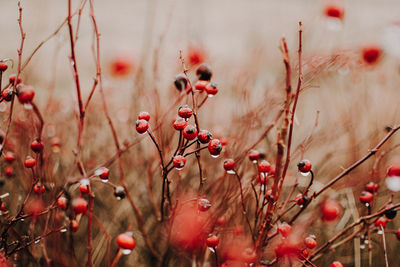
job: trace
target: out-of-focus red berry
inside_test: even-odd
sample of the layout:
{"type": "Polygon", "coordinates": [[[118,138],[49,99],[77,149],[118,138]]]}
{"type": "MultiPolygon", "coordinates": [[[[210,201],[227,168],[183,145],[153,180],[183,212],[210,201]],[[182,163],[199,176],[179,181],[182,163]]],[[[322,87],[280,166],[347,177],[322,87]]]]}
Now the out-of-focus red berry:
{"type": "Polygon", "coordinates": [[[384,217],[380,217],[375,221],[374,225],[379,228],[383,227],[384,229],[386,226],[387,221],[384,217]]]}
{"type": "Polygon", "coordinates": [[[123,249],[133,250],[135,248],[136,244],[136,243],[133,237],[130,235],[126,233],[121,233],[123,234],[119,234],[116,239],[116,242],[119,247],[123,249]]]}
{"type": "Polygon", "coordinates": [[[278,227],[278,232],[284,237],[288,237],[292,231],[292,226],[286,223],[284,223],[282,224],[278,227]]]}
{"type": "Polygon", "coordinates": [[[67,198],[66,198],[62,196],[58,198],[57,201],[57,205],[60,209],[65,210],[66,210],[68,205],[67,202],[68,204],[67,198]]]}
{"type": "Polygon", "coordinates": [[[5,155],[5,157],[4,157],[6,162],[11,163],[15,160],[15,154],[12,152],[8,151],[5,155]]]}
{"type": "Polygon", "coordinates": [[[112,76],[117,77],[125,77],[131,74],[134,68],[133,60],[130,57],[126,56],[120,56],[113,58],[110,63],[110,71],[112,76]]]}
{"type": "Polygon", "coordinates": [[[343,19],[344,15],[344,7],[339,5],[333,4],[329,4],[325,6],[324,11],[325,16],[339,19],[343,19]]]}
{"type": "Polygon", "coordinates": [[[391,177],[392,176],[400,176],[400,163],[396,163],[398,164],[395,164],[390,167],[389,168],[387,172],[387,176],[391,177]]]}
{"type": "Polygon", "coordinates": [[[267,161],[266,160],[262,160],[258,165],[258,171],[262,173],[267,173],[269,172],[271,168],[271,164],[267,161]]]}
{"type": "Polygon", "coordinates": [[[209,236],[206,240],[206,245],[209,247],[214,248],[218,246],[219,242],[219,237],[215,235],[213,235],[209,236]]]}
{"type": "Polygon", "coordinates": [[[35,92],[33,88],[29,86],[25,86],[19,91],[18,95],[18,99],[21,104],[29,104],[33,99],[35,95],[35,92]]]}
{"type": "Polygon", "coordinates": [[[337,219],[340,215],[342,211],[342,208],[338,201],[332,199],[328,199],[323,202],[321,206],[322,217],[324,221],[333,221],[337,219]]]}
{"type": "Polygon", "coordinates": [[[304,240],[304,242],[307,248],[312,249],[316,247],[317,243],[314,237],[308,236],[310,237],[306,237],[304,240]]]}
{"type": "Polygon", "coordinates": [[[380,59],[382,54],[382,50],[379,46],[375,45],[369,45],[362,48],[362,57],[365,63],[371,65],[377,63],[379,59],[380,59]]]}
{"type": "Polygon", "coordinates": [[[338,261],[336,261],[332,262],[333,263],[329,266],[332,267],[343,267],[342,263],[338,261]]]}
{"type": "Polygon", "coordinates": [[[79,197],[72,200],[72,206],[75,213],[76,214],[81,214],[86,212],[88,204],[86,200],[82,198],[79,197]]]}
{"type": "Polygon", "coordinates": [[[25,159],[24,164],[24,166],[27,168],[33,168],[36,164],[36,160],[33,158],[29,156],[25,159]]]}
{"type": "Polygon", "coordinates": [[[373,197],[373,194],[367,191],[363,191],[360,195],[360,201],[364,203],[371,203],[373,199],[374,195],[373,197]]]}

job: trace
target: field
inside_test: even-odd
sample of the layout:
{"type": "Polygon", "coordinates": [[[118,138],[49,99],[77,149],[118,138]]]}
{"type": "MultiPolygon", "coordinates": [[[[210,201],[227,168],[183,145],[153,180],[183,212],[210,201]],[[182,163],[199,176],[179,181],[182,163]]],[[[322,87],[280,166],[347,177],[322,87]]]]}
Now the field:
{"type": "Polygon", "coordinates": [[[400,250],[400,223],[396,213],[400,206],[400,136],[400,90],[400,2],[395,0],[375,1],[286,1],[236,0],[229,1],[159,0],[137,1],[71,0],[61,1],[37,0],[33,1],[1,1],[0,32],[3,40],[0,52],[0,266],[331,266],[398,266],[397,254],[400,250]]]}

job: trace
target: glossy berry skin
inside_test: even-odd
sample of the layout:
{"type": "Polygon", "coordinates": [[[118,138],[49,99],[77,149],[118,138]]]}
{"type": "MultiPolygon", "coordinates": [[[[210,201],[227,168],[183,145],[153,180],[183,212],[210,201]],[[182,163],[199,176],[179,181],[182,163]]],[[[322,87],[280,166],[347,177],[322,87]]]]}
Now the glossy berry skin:
{"type": "Polygon", "coordinates": [[[258,171],[262,173],[267,173],[269,172],[271,168],[271,164],[267,161],[266,160],[262,160],[258,165],[258,171]]]}
{"type": "Polygon", "coordinates": [[[80,192],[83,194],[87,194],[89,193],[89,189],[88,185],[84,184],[81,184],[79,187],[80,192]]]}
{"type": "Polygon", "coordinates": [[[43,143],[37,140],[34,140],[31,144],[30,146],[33,152],[34,151],[35,153],[39,153],[43,150],[44,146],[43,143]]]}
{"type": "Polygon", "coordinates": [[[0,62],[0,72],[2,72],[6,70],[7,70],[8,66],[6,63],[2,62],[0,62]]]}
{"type": "Polygon", "coordinates": [[[198,210],[203,212],[208,211],[211,207],[211,202],[207,199],[203,198],[198,200],[198,210]]]}
{"type": "Polygon", "coordinates": [[[373,198],[373,194],[369,192],[365,191],[363,191],[360,196],[360,201],[364,203],[368,203],[372,202],[373,198]]]}
{"type": "Polygon", "coordinates": [[[298,170],[303,173],[309,173],[307,172],[311,171],[312,165],[310,161],[306,159],[301,161],[300,161],[297,166],[298,166],[298,170]]]}
{"type": "Polygon", "coordinates": [[[197,136],[197,130],[195,126],[191,125],[187,125],[184,129],[182,133],[184,138],[188,140],[192,140],[196,138],[197,136]]]}
{"type": "Polygon", "coordinates": [[[384,217],[380,217],[375,221],[374,225],[379,228],[383,227],[384,229],[386,226],[387,221],[384,217]]]}
{"type": "Polygon", "coordinates": [[[399,228],[396,232],[396,236],[399,241],[400,239],[400,230],[399,228]]]}
{"type": "Polygon", "coordinates": [[[173,158],[173,163],[174,167],[178,169],[182,169],[185,165],[186,161],[186,158],[185,157],[181,155],[178,155],[173,158]]]}
{"type": "Polygon", "coordinates": [[[250,150],[248,156],[251,161],[256,161],[260,158],[260,154],[259,151],[255,150],[250,150]]]}
{"type": "Polygon", "coordinates": [[[212,139],[209,143],[208,145],[208,149],[211,155],[216,156],[220,155],[220,154],[222,150],[222,145],[220,141],[221,140],[216,139],[212,139]]]}
{"type": "Polygon", "coordinates": [[[40,183],[38,183],[34,185],[33,190],[35,194],[41,194],[45,192],[45,187],[40,183]]]}
{"type": "Polygon", "coordinates": [[[365,185],[365,190],[371,193],[376,193],[378,191],[379,187],[379,185],[373,182],[370,182],[365,185]]]}
{"type": "Polygon", "coordinates": [[[9,177],[11,177],[13,174],[13,170],[12,166],[6,166],[4,171],[6,176],[9,177]]]}
{"type": "Polygon", "coordinates": [[[329,266],[332,267],[343,267],[342,263],[338,261],[336,261],[332,262],[333,263],[329,266]]]}
{"type": "Polygon", "coordinates": [[[181,106],[178,111],[178,115],[183,118],[187,119],[191,117],[193,114],[193,110],[187,105],[183,105],[185,106],[181,106]]]}
{"type": "Polygon", "coordinates": [[[33,99],[35,95],[35,92],[33,88],[29,86],[24,86],[21,91],[19,91],[18,95],[18,99],[21,104],[29,104],[33,99]]]}
{"type": "Polygon", "coordinates": [[[147,131],[149,127],[148,122],[145,120],[137,120],[136,123],[136,130],[139,134],[143,134],[143,133],[147,132],[147,131]]]}
{"type": "Polygon", "coordinates": [[[66,210],[68,206],[68,202],[67,198],[66,198],[62,196],[58,198],[57,201],[57,205],[60,209],[65,210],[66,210]]]}
{"type": "Polygon", "coordinates": [[[205,89],[206,91],[207,81],[204,81],[200,80],[196,82],[195,85],[195,89],[201,92],[203,92],[205,89]]]}
{"type": "Polygon", "coordinates": [[[175,78],[174,83],[176,88],[180,91],[183,91],[181,90],[186,89],[188,82],[185,74],[181,73],[182,74],[178,74],[175,78]]]}
{"type": "Polygon", "coordinates": [[[212,134],[207,130],[200,130],[197,137],[200,142],[200,143],[205,144],[209,143],[212,138],[212,134]]]}
{"type": "MultiPolygon", "coordinates": [[[[14,84],[16,79],[16,75],[14,74],[13,74],[9,76],[9,82],[10,84],[14,84]]],[[[17,84],[21,83],[22,81],[23,80],[19,77],[18,76],[17,84]]]]}
{"type": "Polygon", "coordinates": [[[344,9],[343,7],[338,5],[330,4],[325,7],[324,12],[325,16],[334,18],[341,19],[344,17],[344,9]]]}
{"type": "Polygon", "coordinates": [[[371,65],[377,63],[380,58],[381,58],[382,52],[381,48],[375,45],[370,45],[362,48],[362,57],[365,63],[371,65]]]}
{"type": "Polygon", "coordinates": [[[185,119],[181,118],[177,118],[174,122],[173,125],[174,129],[178,131],[182,131],[187,125],[187,121],[185,119]]]}
{"type": "Polygon", "coordinates": [[[36,160],[33,158],[29,156],[25,159],[24,164],[24,166],[27,168],[33,168],[36,164],[36,160]]]}
{"type": "Polygon", "coordinates": [[[206,86],[205,90],[208,95],[216,95],[218,92],[217,84],[213,82],[210,83],[206,86]]]}
{"type": "Polygon", "coordinates": [[[284,223],[278,227],[278,232],[284,237],[288,237],[289,235],[292,231],[292,226],[288,225],[290,224],[284,223]]]}
{"type": "Polygon", "coordinates": [[[72,231],[73,232],[77,232],[79,225],[77,221],[76,220],[72,220],[70,223],[70,224],[72,231]]]}
{"type": "Polygon", "coordinates": [[[150,114],[148,112],[144,111],[140,112],[138,116],[138,120],[144,120],[149,121],[150,119],[150,114]]]}
{"type": "Polygon", "coordinates": [[[122,233],[117,236],[116,241],[117,245],[122,249],[132,250],[135,248],[136,244],[136,243],[133,237],[130,235],[126,233],[122,233]]]}
{"type": "Polygon", "coordinates": [[[88,204],[86,200],[82,198],[79,197],[72,200],[72,206],[75,214],[82,214],[86,212],[88,204]]]}
{"type": "Polygon", "coordinates": [[[97,170],[96,169],[96,174],[98,175],[100,179],[104,180],[108,180],[109,178],[110,171],[109,169],[105,167],[102,167],[97,170]]]}
{"type": "Polygon", "coordinates": [[[337,219],[340,216],[342,208],[340,204],[335,200],[331,199],[329,199],[325,201],[321,206],[322,217],[324,221],[333,221],[337,219]]]}
{"type": "Polygon", "coordinates": [[[227,171],[233,170],[235,166],[235,161],[232,159],[226,159],[223,164],[224,169],[227,171]]]}
{"type": "Polygon", "coordinates": [[[5,159],[6,162],[11,163],[15,160],[15,156],[13,152],[8,151],[5,155],[4,159],[5,159]]]}
{"type": "Polygon", "coordinates": [[[125,198],[126,194],[124,188],[125,187],[120,186],[116,186],[114,189],[114,196],[117,198],[121,199],[125,198]]]}
{"type": "Polygon", "coordinates": [[[2,95],[1,93],[2,99],[3,99],[8,102],[12,100],[13,92],[14,91],[10,88],[7,88],[3,90],[2,95]]]}
{"type": "Polygon", "coordinates": [[[304,242],[306,246],[308,249],[312,249],[316,247],[317,243],[315,239],[316,238],[314,238],[310,236],[308,238],[307,236],[304,240],[304,242]]]}
{"type": "Polygon", "coordinates": [[[391,177],[394,176],[400,176],[400,163],[398,163],[394,165],[389,168],[387,172],[387,176],[391,177]]]}
{"type": "Polygon", "coordinates": [[[206,240],[206,245],[209,247],[214,248],[218,246],[219,242],[219,237],[215,235],[213,235],[209,236],[206,240]]]}
{"type": "Polygon", "coordinates": [[[196,71],[196,75],[198,76],[199,80],[206,81],[210,81],[212,76],[212,72],[210,66],[204,63],[198,67],[196,71]]]}
{"type": "Polygon", "coordinates": [[[308,201],[308,197],[307,196],[303,196],[302,192],[301,194],[300,192],[295,198],[296,204],[300,206],[305,204],[308,201]]]}

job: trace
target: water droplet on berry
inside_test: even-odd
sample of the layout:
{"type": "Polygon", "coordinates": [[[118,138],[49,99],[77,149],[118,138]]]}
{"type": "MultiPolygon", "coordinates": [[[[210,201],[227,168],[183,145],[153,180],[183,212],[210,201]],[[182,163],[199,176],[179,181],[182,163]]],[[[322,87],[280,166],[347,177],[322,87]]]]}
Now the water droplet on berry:
{"type": "Polygon", "coordinates": [[[38,240],[35,240],[35,244],[38,244],[40,241],[40,239],[36,239],[38,240]]]}
{"type": "Polygon", "coordinates": [[[7,107],[6,103],[2,102],[1,104],[0,102],[0,112],[5,112],[7,108],[7,107]]]}
{"type": "Polygon", "coordinates": [[[67,228],[63,228],[59,231],[62,233],[67,232],[67,228]]]}
{"type": "Polygon", "coordinates": [[[100,180],[104,183],[106,183],[110,180],[106,179],[102,179],[100,180]]]}
{"type": "Polygon", "coordinates": [[[368,239],[364,240],[365,245],[366,244],[370,243],[369,242],[368,239]]]}
{"type": "Polygon", "coordinates": [[[382,230],[378,230],[377,233],[377,234],[382,235],[383,234],[382,230]]]}
{"type": "Polygon", "coordinates": [[[310,173],[311,172],[300,172],[302,176],[308,176],[310,173]]]}
{"type": "Polygon", "coordinates": [[[215,95],[209,94],[208,93],[208,97],[211,98],[215,95]]]}
{"type": "Polygon", "coordinates": [[[179,171],[183,169],[183,167],[180,168],[176,167],[175,169],[179,171]]]}
{"type": "Polygon", "coordinates": [[[211,252],[215,253],[215,251],[212,247],[208,247],[208,248],[211,252]]]}
{"type": "Polygon", "coordinates": [[[23,107],[24,105],[24,109],[28,110],[32,110],[33,108],[34,107],[30,104],[24,104],[23,107]]]}
{"type": "Polygon", "coordinates": [[[81,185],[89,185],[90,183],[89,179],[83,178],[85,179],[81,179],[80,182],[81,185]]]}
{"type": "Polygon", "coordinates": [[[252,162],[253,164],[257,164],[257,160],[253,160],[252,162]]]}
{"type": "Polygon", "coordinates": [[[330,18],[326,18],[326,28],[331,31],[340,31],[342,29],[343,25],[340,19],[336,18],[328,17],[330,18]]]}
{"type": "Polygon", "coordinates": [[[233,170],[228,170],[227,173],[230,174],[235,174],[235,171],[233,170]]]}
{"type": "Polygon", "coordinates": [[[365,249],[365,245],[363,244],[361,244],[360,247],[360,249],[365,249]]]}
{"type": "Polygon", "coordinates": [[[216,158],[220,157],[218,156],[220,155],[211,155],[211,157],[216,158]]]}
{"type": "Polygon", "coordinates": [[[133,250],[127,249],[123,249],[122,252],[123,255],[129,255],[132,251],[133,250]]]}

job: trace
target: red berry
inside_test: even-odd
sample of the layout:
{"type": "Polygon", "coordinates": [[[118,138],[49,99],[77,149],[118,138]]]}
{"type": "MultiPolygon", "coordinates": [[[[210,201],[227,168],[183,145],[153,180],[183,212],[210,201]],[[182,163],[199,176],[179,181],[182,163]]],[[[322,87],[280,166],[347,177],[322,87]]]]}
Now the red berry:
{"type": "Polygon", "coordinates": [[[379,185],[373,182],[370,182],[366,184],[365,189],[367,191],[371,193],[376,193],[378,191],[379,187],[379,185]]]}
{"type": "Polygon", "coordinates": [[[267,191],[265,195],[265,197],[269,200],[273,199],[272,198],[272,190],[271,189],[267,191]]]}
{"type": "Polygon", "coordinates": [[[223,166],[226,171],[230,171],[234,169],[235,165],[235,161],[232,159],[226,159],[223,164],[223,166]]]}
{"type": "Polygon", "coordinates": [[[384,217],[380,217],[375,221],[374,225],[379,228],[383,227],[384,229],[386,226],[387,221],[384,217]]]}
{"type": "Polygon", "coordinates": [[[196,71],[196,75],[198,76],[199,80],[208,81],[210,81],[211,80],[212,74],[211,68],[207,64],[203,63],[198,67],[196,71]]]}
{"type": "Polygon", "coordinates": [[[43,150],[44,146],[43,143],[39,142],[41,141],[35,140],[31,143],[31,145],[30,146],[33,152],[34,151],[35,153],[39,153],[43,150]]]}
{"type": "Polygon", "coordinates": [[[33,158],[29,156],[25,159],[24,164],[24,166],[27,168],[31,168],[35,166],[36,164],[36,160],[33,158]]]}
{"type": "Polygon", "coordinates": [[[225,217],[222,216],[217,218],[216,223],[218,226],[221,226],[225,224],[226,222],[226,221],[225,217]]]}
{"type": "Polygon", "coordinates": [[[137,120],[136,123],[136,129],[139,134],[143,134],[144,133],[148,130],[149,126],[147,121],[145,120],[137,120]]]}
{"type": "Polygon", "coordinates": [[[80,184],[79,187],[80,192],[83,194],[88,194],[89,192],[89,186],[85,184],[80,184]]]}
{"type": "Polygon", "coordinates": [[[342,208],[341,206],[336,200],[328,199],[321,205],[321,209],[322,215],[324,221],[332,221],[336,220],[339,216],[341,212],[342,208]]]}
{"type": "Polygon", "coordinates": [[[248,155],[250,160],[253,161],[257,161],[260,157],[260,155],[259,151],[255,150],[251,150],[249,151],[249,155],[248,155]]]}
{"type": "Polygon", "coordinates": [[[304,240],[304,242],[307,248],[312,249],[316,247],[317,243],[314,237],[310,236],[308,238],[307,236],[304,240]]]}
{"type": "Polygon", "coordinates": [[[187,119],[191,117],[193,114],[193,110],[187,105],[183,105],[185,106],[181,106],[178,111],[178,115],[183,118],[187,119]]]}
{"type": "Polygon", "coordinates": [[[200,142],[200,143],[205,144],[209,143],[212,138],[212,134],[207,130],[200,130],[197,137],[200,142]]]}
{"type": "Polygon", "coordinates": [[[326,6],[324,12],[327,17],[329,17],[341,19],[344,17],[344,9],[342,6],[331,4],[330,4],[326,6]]]}
{"type": "Polygon", "coordinates": [[[267,161],[266,160],[262,160],[258,165],[258,171],[262,173],[267,173],[269,172],[271,168],[271,164],[267,161]]]}
{"type": "Polygon", "coordinates": [[[212,156],[219,156],[222,150],[222,146],[220,141],[217,139],[212,139],[209,143],[208,145],[208,149],[209,151],[212,156]]]}
{"type": "Polygon", "coordinates": [[[2,62],[0,62],[0,72],[2,72],[6,70],[7,70],[8,66],[6,63],[2,62]]]}
{"type": "Polygon", "coordinates": [[[202,81],[200,80],[196,82],[195,85],[195,89],[201,91],[201,92],[205,90],[206,90],[207,82],[208,81],[202,81]]]}
{"type": "Polygon", "coordinates": [[[380,47],[375,45],[370,45],[362,48],[362,57],[364,61],[364,62],[371,65],[376,63],[380,58],[382,54],[382,51],[380,47]]]}
{"type": "Polygon", "coordinates": [[[296,195],[295,200],[297,205],[299,205],[299,206],[304,204],[305,197],[304,197],[302,193],[298,193],[300,194],[296,195]]]}
{"type": "Polygon", "coordinates": [[[400,230],[399,228],[396,232],[396,236],[400,241],[400,230]]]}
{"type": "Polygon", "coordinates": [[[179,117],[175,120],[174,121],[173,126],[175,130],[182,131],[187,125],[187,121],[184,119],[179,117]]]}
{"type": "Polygon", "coordinates": [[[217,247],[219,243],[219,239],[218,236],[214,235],[209,236],[206,240],[206,245],[209,247],[213,248],[217,247]]]}
{"type": "Polygon", "coordinates": [[[18,99],[21,104],[29,104],[33,99],[35,95],[35,92],[33,88],[29,86],[25,86],[19,91],[18,95],[18,99]]]}
{"type": "Polygon", "coordinates": [[[66,210],[68,205],[67,204],[68,200],[67,202],[67,198],[66,198],[62,196],[58,198],[57,201],[57,205],[60,209],[65,210],[66,210]]]}
{"type": "Polygon", "coordinates": [[[194,46],[189,46],[188,49],[188,59],[190,64],[192,65],[196,65],[203,62],[204,61],[206,56],[205,53],[204,49],[202,47],[194,46]]]}
{"type": "Polygon", "coordinates": [[[239,235],[243,234],[244,230],[243,226],[241,225],[237,225],[234,229],[234,233],[235,235],[239,235]]]}
{"type": "Polygon", "coordinates": [[[71,226],[72,232],[77,232],[79,225],[77,221],[76,220],[72,220],[70,224],[71,226]]]}
{"type": "Polygon", "coordinates": [[[72,200],[72,206],[75,213],[76,214],[81,214],[86,212],[88,204],[86,200],[82,198],[79,197],[72,200]]]}
{"type": "Polygon", "coordinates": [[[360,196],[360,201],[364,203],[368,203],[372,202],[373,198],[373,194],[369,192],[365,191],[363,191],[360,196]]]}
{"type": "Polygon", "coordinates": [[[10,88],[7,88],[3,90],[1,96],[2,94],[2,98],[6,101],[7,101],[7,102],[12,100],[13,92],[14,91],[10,88]]]}
{"type": "Polygon", "coordinates": [[[213,82],[212,82],[208,84],[205,89],[207,94],[210,96],[213,96],[217,94],[218,92],[217,84],[213,82]]]}
{"type": "Polygon", "coordinates": [[[204,212],[210,209],[211,207],[211,202],[207,199],[203,198],[198,200],[198,209],[203,212],[204,212]]]}
{"type": "Polygon", "coordinates": [[[39,194],[41,194],[45,192],[45,187],[40,183],[38,183],[34,185],[33,189],[34,193],[39,194]]]}
{"type": "Polygon", "coordinates": [[[183,168],[184,167],[186,162],[186,158],[185,157],[181,155],[178,155],[173,158],[173,164],[175,168],[179,170],[183,168]]]}
{"type": "Polygon", "coordinates": [[[333,263],[329,266],[332,267],[343,267],[342,263],[338,261],[336,261],[332,262],[333,263]]]}
{"type": "Polygon", "coordinates": [[[148,113],[149,112],[143,111],[139,113],[138,118],[140,120],[144,120],[149,121],[150,119],[150,114],[148,113]]]}
{"type": "Polygon", "coordinates": [[[4,157],[6,161],[6,162],[11,163],[15,160],[15,156],[13,152],[8,151],[5,155],[5,157],[4,157]]]}
{"type": "MultiPolygon", "coordinates": [[[[16,79],[16,75],[14,74],[13,74],[9,76],[9,83],[14,84],[16,79]]],[[[19,77],[18,76],[17,84],[21,83],[22,81],[23,80],[19,77]]]]}
{"type": "Polygon", "coordinates": [[[288,225],[290,224],[284,223],[278,227],[278,232],[284,237],[288,237],[289,235],[292,231],[292,226],[288,225]]]}
{"type": "Polygon", "coordinates": [[[394,176],[400,176],[400,163],[398,163],[392,166],[388,169],[387,174],[389,177],[394,176]]]}
{"type": "Polygon", "coordinates": [[[307,173],[311,170],[312,166],[311,162],[309,160],[305,159],[305,160],[300,161],[297,166],[298,166],[299,171],[303,173],[307,173]]]}
{"type": "Polygon", "coordinates": [[[123,56],[122,55],[115,57],[110,63],[110,70],[111,74],[115,77],[123,77],[128,75],[132,72],[134,68],[133,59],[128,56],[123,56]]]}
{"type": "Polygon", "coordinates": [[[108,168],[104,167],[100,167],[100,168],[96,170],[95,174],[98,176],[99,176],[100,179],[104,180],[108,180],[109,178],[109,176],[110,172],[108,168]]]}
{"type": "Polygon", "coordinates": [[[7,177],[11,177],[13,174],[13,170],[12,166],[6,166],[5,169],[5,174],[7,177]]]}
{"type": "Polygon", "coordinates": [[[0,211],[5,212],[7,210],[4,204],[5,203],[1,203],[0,207],[0,211]]]}
{"type": "Polygon", "coordinates": [[[191,125],[187,125],[184,129],[182,133],[183,133],[183,137],[188,140],[192,140],[196,138],[197,136],[197,130],[195,126],[191,125]]]}
{"type": "Polygon", "coordinates": [[[116,241],[117,245],[122,249],[132,250],[134,249],[136,244],[134,238],[130,235],[126,233],[122,233],[117,236],[116,241]]]}

